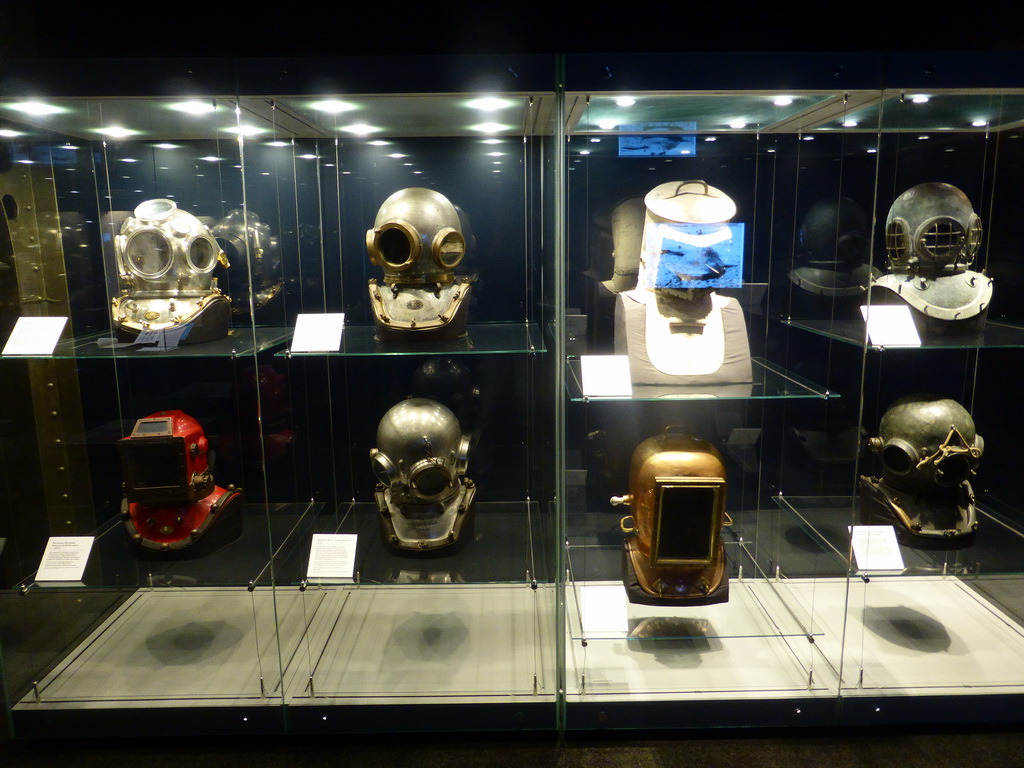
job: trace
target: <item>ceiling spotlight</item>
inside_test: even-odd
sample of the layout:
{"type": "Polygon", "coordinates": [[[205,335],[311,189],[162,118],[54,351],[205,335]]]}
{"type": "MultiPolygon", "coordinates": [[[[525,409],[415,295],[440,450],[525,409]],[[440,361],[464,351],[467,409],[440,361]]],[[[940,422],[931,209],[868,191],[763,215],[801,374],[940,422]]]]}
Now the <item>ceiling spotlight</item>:
{"type": "Polygon", "coordinates": [[[137,131],[118,126],[110,126],[108,127],[95,129],[96,132],[112,138],[124,138],[140,133],[137,131]]]}
{"type": "Polygon", "coordinates": [[[485,133],[495,133],[509,129],[509,126],[496,123],[484,123],[472,126],[471,129],[485,133]]]}
{"type": "Polygon", "coordinates": [[[223,129],[227,132],[233,133],[241,137],[257,135],[264,132],[264,129],[248,125],[239,125],[223,129]]]}
{"type": "Polygon", "coordinates": [[[353,110],[357,109],[356,105],[332,99],[315,102],[310,104],[311,108],[318,111],[334,114],[353,110]]]}
{"type": "Polygon", "coordinates": [[[911,103],[920,104],[926,103],[930,101],[930,96],[923,94],[918,94],[910,96],[911,103]]]}
{"type": "Polygon", "coordinates": [[[353,135],[364,136],[381,130],[380,128],[368,125],[369,124],[353,124],[351,125],[342,127],[342,130],[353,135]]]}
{"type": "Polygon", "coordinates": [[[514,102],[507,100],[494,97],[484,97],[467,102],[466,106],[473,109],[490,112],[513,106],[514,102]]]}
{"type": "Polygon", "coordinates": [[[64,112],[60,107],[35,101],[36,102],[23,102],[9,105],[10,107],[23,113],[35,116],[45,116],[64,112]]]}
{"type": "Polygon", "coordinates": [[[739,118],[735,119],[729,123],[729,127],[735,129],[740,129],[745,128],[747,124],[744,119],[739,118]]]}
{"type": "Polygon", "coordinates": [[[794,100],[791,96],[777,96],[773,101],[774,106],[788,106],[792,104],[794,100]]]}
{"type": "Polygon", "coordinates": [[[636,101],[635,97],[627,96],[620,96],[615,99],[616,105],[620,107],[629,107],[635,105],[636,101]]]}
{"type": "Polygon", "coordinates": [[[188,101],[171,104],[169,108],[189,114],[196,115],[207,114],[216,111],[216,104],[212,101],[192,100],[188,101]]]}

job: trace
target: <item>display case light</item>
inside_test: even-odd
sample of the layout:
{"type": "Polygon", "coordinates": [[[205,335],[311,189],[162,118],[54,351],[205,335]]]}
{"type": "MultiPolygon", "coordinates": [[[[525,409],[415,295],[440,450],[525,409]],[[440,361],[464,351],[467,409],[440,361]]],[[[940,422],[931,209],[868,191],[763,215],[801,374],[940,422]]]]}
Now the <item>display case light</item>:
{"type": "Polygon", "coordinates": [[[359,136],[368,135],[381,130],[381,128],[376,127],[366,124],[359,123],[341,127],[341,130],[359,136]]]}
{"type": "Polygon", "coordinates": [[[334,99],[329,99],[316,102],[310,104],[311,108],[318,111],[334,114],[350,111],[357,109],[356,105],[338,100],[334,99]]]}
{"type": "Polygon", "coordinates": [[[227,132],[235,134],[241,137],[257,135],[264,132],[264,129],[249,125],[238,125],[223,129],[227,132]]]}
{"type": "Polygon", "coordinates": [[[208,114],[217,110],[215,101],[212,100],[208,101],[193,99],[187,101],[174,103],[170,105],[171,109],[188,114],[197,115],[208,114]]]}
{"type": "Polygon", "coordinates": [[[32,116],[45,116],[62,113],[64,110],[57,106],[37,101],[30,101],[26,102],[21,102],[9,105],[13,109],[32,116]]]}
{"type": "Polygon", "coordinates": [[[477,125],[471,126],[471,129],[485,133],[496,133],[505,130],[507,130],[511,127],[509,126],[491,122],[489,123],[482,123],[477,125]]]}
{"type": "Polygon", "coordinates": [[[465,103],[467,107],[481,111],[490,112],[496,111],[514,106],[514,102],[509,100],[492,97],[483,97],[465,103]]]}
{"type": "Polygon", "coordinates": [[[126,138],[130,136],[136,135],[140,132],[134,130],[125,128],[120,126],[110,126],[106,127],[94,129],[96,132],[112,138],[126,138]]]}

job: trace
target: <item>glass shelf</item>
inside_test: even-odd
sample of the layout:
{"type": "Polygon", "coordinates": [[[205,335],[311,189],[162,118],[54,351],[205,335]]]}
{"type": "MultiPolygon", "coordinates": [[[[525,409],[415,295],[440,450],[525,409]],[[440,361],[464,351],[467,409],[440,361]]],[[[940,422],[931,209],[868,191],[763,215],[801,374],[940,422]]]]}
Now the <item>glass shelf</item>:
{"type": "Polygon", "coordinates": [[[108,332],[99,332],[63,340],[58,343],[52,355],[7,355],[3,359],[158,359],[190,357],[234,357],[247,356],[270,349],[283,343],[290,337],[291,329],[282,327],[257,327],[254,332],[249,328],[232,328],[224,338],[196,344],[186,344],[175,348],[162,350],[152,346],[107,346],[117,340],[108,332]]]}
{"type": "MultiPolygon", "coordinates": [[[[892,577],[916,575],[935,575],[976,576],[1015,573],[1024,554],[1024,535],[1020,527],[1020,512],[990,511],[985,506],[998,503],[982,496],[977,509],[978,527],[974,544],[969,548],[958,550],[924,550],[900,545],[905,567],[903,572],[892,577]]],[[[823,497],[779,495],[772,498],[780,508],[799,519],[802,528],[828,547],[836,558],[845,562],[850,545],[849,526],[860,523],[860,503],[858,497],[823,497]]],[[[890,576],[872,574],[871,578],[890,578],[890,576]]]]}
{"type": "MultiPolygon", "coordinates": [[[[376,504],[352,502],[334,514],[326,514],[322,502],[245,504],[242,537],[218,550],[215,556],[174,560],[140,558],[117,514],[94,533],[96,540],[83,583],[68,583],[65,587],[123,590],[129,588],[267,586],[270,572],[265,529],[269,524],[274,545],[276,583],[298,585],[304,580],[312,533],[354,533],[358,535],[357,568],[360,584],[522,583],[548,576],[541,554],[548,532],[542,531],[536,502],[477,502],[472,528],[466,532],[466,546],[443,557],[425,558],[394,555],[381,544],[376,504]]],[[[37,589],[33,575],[21,581],[15,589],[37,589]]]]}
{"type": "MultiPolygon", "coordinates": [[[[917,349],[964,349],[987,348],[1024,348],[1024,327],[989,320],[981,333],[942,337],[933,337],[922,339],[921,347],[887,347],[876,345],[868,345],[868,349],[875,351],[917,349]]],[[[802,329],[827,338],[862,347],[865,342],[865,326],[863,322],[825,319],[826,320],[801,320],[789,319],[781,321],[786,325],[802,329]]]]}
{"type": "Polygon", "coordinates": [[[582,383],[581,362],[579,358],[571,358],[567,360],[566,384],[571,400],[575,402],[616,401],[697,400],[756,400],[779,399],[821,399],[838,398],[838,394],[760,358],[754,357],[752,361],[753,382],[738,384],[671,386],[634,385],[631,396],[590,397],[583,394],[582,383]]]}
{"type": "MultiPolygon", "coordinates": [[[[322,504],[306,502],[273,504],[249,503],[244,505],[242,535],[208,556],[181,559],[142,558],[131,542],[119,514],[115,513],[92,534],[95,538],[83,582],[56,585],[62,588],[101,590],[121,590],[138,588],[241,587],[252,584],[260,587],[269,585],[267,530],[268,524],[279,552],[290,540],[290,534],[306,519],[315,517],[322,504]]],[[[16,585],[15,589],[50,588],[35,584],[33,574],[16,585]]]]}
{"type": "Polygon", "coordinates": [[[537,502],[479,502],[475,504],[471,527],[463,531],[459,547],[443,556],[423,557],[396,554],[387,549],[381,541],[379,514],[375,503],[353,502],[332,515],[306,515],[289,535],[287,547],[279,546],[275,562],[276,584],[300,584],[304,578],[312,534],[355,533],[358,537],[356,564],[357,580],[360,585],[388,585],[494,583],[523,583],[549,576],[541,552],[551,532],[543,530],[537,502]]]}
{"type": "Polygon", "coordinates": [[[538,329],[526,323],[489,323],[468,326],[466,338],[454,341],[382,343],[376,340],[374,326],[346,326],[343,333],[341,348],[339,352],[313,352],[293,353],[289,350],[278,352],[277,357],[363,356],[410,355],[513,354],[531,354],[545,351],[538,329]]]}
{"type": "Polygon", "coordinates": [[[729,601],[709,606],[668,605],[664,606],[630,603],[621,581],[597,577],[588,561],[595,559],[608,563],[622,561],[624,550],[622,544],[566,544],[568,570],[568,615],[571,637],[577,641],[682,641],[771,637],[808,637],[819,634],[806,607],[791,599],[786,590],[787,580],[752,576],[750,568],[736,572],[735,564],[745,560],[747,555],[728,542],[726,558],[729,563],[729,601]],[[616,628],[608,624],[605,609],[620,602],[622,610],[611,612],[625,619],[625,628],[616,628]],[[789,607],[772,618],[764,614],[766,601],[763,593],[773,593],[772,601],[789,607]],[[588,606],[601,605],[602,616],[594,626],[584,627],[591,621],[585,614],[588,606]]]}

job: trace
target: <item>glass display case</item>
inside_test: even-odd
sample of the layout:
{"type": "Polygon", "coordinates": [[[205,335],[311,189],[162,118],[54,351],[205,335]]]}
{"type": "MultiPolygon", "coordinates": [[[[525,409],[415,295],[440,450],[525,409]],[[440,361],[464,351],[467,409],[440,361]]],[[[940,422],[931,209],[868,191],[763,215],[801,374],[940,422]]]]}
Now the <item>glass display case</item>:
{"type": "Polygon", "coordinates": [[[305,733],[999,722],[1012,717],[1024,693],[1024,525],[1012,449],[1024,423],[1014,392],[1024,341],[1016,212],[1024,149],[1024,90],[1012,79],[1019,56],[902,54],[452,56],[279,60],[11,62],[0,82],[0,470],[0,677],[14,734],[23,737],[179,733],[305,733]]]}
{"type": "Polygon", "coordinates": [[[553,366],[543,330],[553,324],[554,62],[549,56],[360,61],[145,62],[142,86],[133,81],[131,63],[84,62],[75,75],[34,62],[10,73],[2,97],[3,340],[40,329],[25,319],[68,318],[53,351],[26,342],[4,352],[3,506],[0,522],[4,680],[16,735],[163,733],[168,722],[188,733],[556,727],[553,366]],[[46,570],[55,556],[85,564],[72,580],[46,570]]]}
{"type": "Polygon", "coordinates": [[[1006,700],[1021,695],[1020,546],[1023,527],[1008,460],[1021,411],[1005,397],[1006,383],[1015,379],[1022,327],[1014,298],[1020,240],[1013,216],[1020,165],[1021,91],[1004,87],[999,61],[963,89],[980,62],[968,56],[955,77],[926,56],[832,56],[706,56],[570,56],[567,61],[566,431],[564,460],[566,540],[566,722],[569,729],[1003,720],[1006,700]]]}

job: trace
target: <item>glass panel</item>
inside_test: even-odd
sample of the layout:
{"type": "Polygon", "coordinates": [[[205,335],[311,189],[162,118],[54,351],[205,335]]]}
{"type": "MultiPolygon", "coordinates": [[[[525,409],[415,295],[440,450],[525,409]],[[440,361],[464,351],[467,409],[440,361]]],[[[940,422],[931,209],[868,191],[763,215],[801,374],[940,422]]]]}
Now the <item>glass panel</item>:
{"type": "MultiPolygon", "coordinates": [[[[1018,409],[1006,406],[1006,373],[1016,368],[1022,337],[1019,309],[1013,299],[1016,270],[1007,261],[1020,236],[1006,205],[1016,193],[1020,99],[1018,93],[888,90],[881,106],[877,221],[898,220],[908,234],[905,252],[890,251],[871,304],[905,304],[922,341],[918,349],[892,349],[869,340],[865,362],[863,427],[869,449],[861,459],[859,493],[852,498],[850,524],[872,523],[894,530],[903,567],[880,569],[855,558],[847,611],[823,611],[824,624],[846,623],[842,691],[861,718],[872,719],[878,697],[971,693],[1020,694],[1024,680],[1017,674],[1024,645],[1019,601],[1010,595],[1019,579],[1021,517],[1014,483],[1013,436],[1020,428],[1018,409]],[[947,227],[967,233],[948,254],[931,249],[933,233],[947,227]],[[953,460],[971,468],[966,480],[949,483],[935,468],[953,460]],[[892,456],[918,457],[901,467],[892,456]],[[942,437],[931,436],[926,425],[935,422],[942,437]]],[[[804,328],[852,344],[866,343],[850,327],[806,323],[804,328]]]]}
{"type": "MultiPolygon", "coordinates": [[[[572,93],[568,150],[567,341],[567,710],[569,722],[585,722],[592,706],[608,707],[616,720],[655,702],[681,714],[697,703],[756,699],[785,722],[800,722],[797,696],[810,711],[837,696],[843,628],[820,621],[820,584],[846,584],[851,479],[856,470],[860,359],[793,327],[795,317],[852,319],[870,284],[870,211],[876,157],[849,131],[812,132],[880,96],[876,93],[807,92],[655,93],[636,91],[625,94],[572,93]],[[710,506],[686,498],[676,519],[661,509],[661,531],[687,532],[692,541],[677,543],[672,552],[708,553],[706,532],[713,531],[710,563],[670,564],[642,520],[660,483],[671,482],[688,461],[707,461],[718,456],[725,466],[724,525],[717,531],[710,506]],[[664,222],[668,221],[686,253],[736,273],[729,283],[676,285],[644,276],[657,264],[666,269],[664,222]],[[590,396],[583,389],[581,356],[621,355],[632,387],[630,396],[590,396]],[[717,547],[724,549],[723,586],[714,586],[717,547]],[[813,507],[791,504],[782,491],[816,499],[813,507]],[[740,248],[727,252],[715,233],[727,230],[740,248]],[[645,591],[639,571],[650,568],[649,583],[661,585],[645,591]]],[[[716,724],[735,723],[726,712],[716,724]]]]}
{"type": "Polygon", "coordinates": [[[553,323],[551,302],[542,298],[550,280],[554,253],[538,227],[552,206],[550,93],[401,96],[324,93],[309,95],[279,94],[245,99],[242,109],[267,116],[272,129],[246,151],[247,204],[277,232],[283,286],[277,307],[256,311],[269,327],[293,327],[299,313],[345,312],[340,349],[321,353],[292,353],[289,339],[263,363],[287,391],[264,431],[268,495],[298,512],[282,537],[275,529],[273,568],[279,592],[297,600],[303,615],[301,643],[285,660],[284,694],[294,728],[308,732],[350,730],[384,704],[397,725],[427,703],[441,707],[496,703],[497,708],[481,715],[481,728],[513,720],[512,708],[528,721],[555,728],[553,453],[549,359],[542,330],[553,323]],[[348,577],[323,577],[311,550],[322,543],[350,542],[352,571],[348,577]],[[271,459],[274,444],[292,434],[288,450],[271,459]]]}
{"type": "MultiPolygon", "coordinates": [[[[3,316],[6,331],[17,317],[65,316],[69,319],[54,354],[2,360],[5,381],[18,382],[13,406],[25,441],[45,451],[15,451],[4,437],[4,474],[25,486],[8,511],[4,568],[4,657],[15,730],[22,735],[83,732],[82,711],[99,705],[115,711],[169,709],[188,720],[191,706],[213,707],[227,723],[259,722],[269,732],[283,729],[278,617],[294,616],[295,603],[275,594],[269,567],[272,521],[265,504],[258,394],[247,380],[260,352],[287,340],[285,333],[256,331],[248,314],[236,310],[249,304],[247,293],[228,297],[210,273],[221,249],[211,229],[231,210],[244,208],[243,149],[234,96],[220,95],[190,102],[155,98],[64,98],[26,107],[26,101],[5,97],[0,104],[3,120],[17,134],[3,142],[13,162],[0,176],[11,243],[13,291],[3,316]],[[85,537],[91,545],[81,578],[54,580],[40,567],[47,545],[57,546],[66,537],[85,537]],[[135,429],[138,420],[153,416],[159,432],[135,429]]],[[[284,631],[286,654],[302,631],[293,619],[284,631]]],[[[212,720],[197,730],[215,730],[212,720]]]]}

